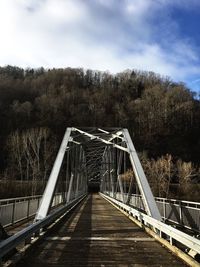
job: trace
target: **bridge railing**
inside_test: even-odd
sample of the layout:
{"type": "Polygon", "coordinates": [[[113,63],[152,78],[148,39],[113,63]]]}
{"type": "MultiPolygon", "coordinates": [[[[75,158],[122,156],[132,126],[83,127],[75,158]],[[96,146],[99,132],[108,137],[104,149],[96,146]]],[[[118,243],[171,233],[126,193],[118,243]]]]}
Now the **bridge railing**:
{"type": "MultiPolygon", "coordinates": [[[[115,198],[111,197],[107,194],[102,194],[101,192],[101,196],[108,200],[108,201],[112,203],[124,212],[131,218],[131,217],[135,219],[134,222],[139,222],[140,227],[145,227],[145,230],[153,236],[153,237],[158,240],[163,239],[167,242],[162,243],[169,248],[168,244],[177,246],[176,245],[180,243],[183,245],[183,250],[184,248],[186,253],[187,251],[189,255],[193,257],[198,254],[200,253],[200,240],[177,229],[165,223],[153,218],[145,213],[138,210],[131,206],[124,203],[123,203],[115,198]]],[[[175,248],[174,252],[178,254],[178,252],[175,248]]],[[[188,258],[185,258],[183,255],[185,261],[187,262],[188,258]]],[[[191,266],[197,266],[195,264],[191,266]]]]}
{"type": "Polygon", "coordinates": [[[29,226],[6,239],[0,242],[0,262],[5,255],[20,244],[28,244],[34,242],[34,238],[40,236],[42,236],[47,229],[51,224],[60,219],[68,213],[83,200],[86,196],[86,194],[81,194],[74,199],[69,201],[69,202],[64,205],[62,205],[54,210],[48,215],[43,219],[37,221],[29,226]],[[33,236],[33,240],[31,239],[33,236]]]}
{"type": "MultiPolygon", "coordinates": [[[[200,203],[196,202],[172,199],[157,197],[155,197],[156,202],[164,222],[169,222],[194,231],[199,233],[200,231],[200,203]]],[[[143,211],[145,210],[142,199],[141,195],[133,194],[132,193],[130,200],[129,205],[143,211]]],[[[115,198],[120,201],[122,201],[122,197],[121,193],[116,193],[116,197],[115,198]]],[[[128,194],[124,194],[124,203],[126,203],[128,198],[128,194]]],[[[107,192],[107,195],[111,196],[111,192],[107,192]]]]}
{"type": "MultiPolygon", "coordinates": [[[[0,202],[0,222],[2,226],[6,227],[12,225],[25,219],[27,219],[35,215],[39,207],[42,196],[43,195],[37,195],[35,196],[21,197],[17,198],[1,199],[0,202]]],[[[59,193],[54,196],[52,204],[52,207],[55,207],[63,203],[63,197],[61,193],[59,193]]]]}
{"type": "Polygon", "coordinates": [[[200,203],[196,202],[186,201],[171,199],[160,198],[156,197],[156,202],[164,220],[165,221],[171,222],[177,224],[178,224],[184,227],[192,230],[198,232],[200,232],[200,203]]]}

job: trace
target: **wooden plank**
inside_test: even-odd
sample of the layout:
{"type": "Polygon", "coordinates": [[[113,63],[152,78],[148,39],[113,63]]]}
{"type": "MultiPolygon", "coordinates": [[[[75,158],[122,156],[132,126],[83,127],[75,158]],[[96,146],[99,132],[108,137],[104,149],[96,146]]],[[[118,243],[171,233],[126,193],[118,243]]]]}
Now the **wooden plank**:
{"type": "Polygon", "coordinates": [[[37,246],[31,254],[19,262],[17,266],[44,267],[49,266],[53,267],[76,266],[136,266],[187,266],[152,238],[149,237],[142,229],[137,226],[111,205],[97,194],[92,194],[84,201],[82,206],[77,208],[71,216],[55,231],[45,238],[43,242],[37,246]]]}

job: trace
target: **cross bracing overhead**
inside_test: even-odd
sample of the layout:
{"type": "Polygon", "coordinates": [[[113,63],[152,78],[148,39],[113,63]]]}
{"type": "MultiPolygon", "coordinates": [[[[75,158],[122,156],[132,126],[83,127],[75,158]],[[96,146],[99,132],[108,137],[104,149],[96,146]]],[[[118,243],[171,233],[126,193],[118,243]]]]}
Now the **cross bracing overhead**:
{"type": "Polygon", "coordinates": [[[125,150],[125,148],[122,144],[121,129],[117,128],[110,128],[109,131],[104,129],[98,128],[72,128],[76,130],[72,132],[72,137],[73,141],[75,144],[79,144],[83,146],[85,152],[88,182],[99,182],[100,184],[100,178],[101,168],[103,161],[103,155],[106,150],[109,146],[113,147],[117,147],[122,149],[125,150]]]}
{"type": "Polygon", "coordinates": [[[40,220],[48,214],[58,181],[60,174],[64,181],[62,191],[66,202],[69,202],[72,196],[77,196],[86,193],[91,183],[99,184],[101,192],[114,197],[119,193],[121,194],[121,201],[125,203],[129,203],[131,194],[133,190],[133,184],[136,183],[142,196],[145,209],[147,214],[160,221],[161,217],[146,177],[127,129],[119,128],[99,128],[95,127],[85,128],[81,128],[69,127],[66,131],[55,161],[42,199],[41,204],[36,216],[36,220],[40,220]],[[131,168],[131,177],[127,178],[127,171],[131,168]]]}

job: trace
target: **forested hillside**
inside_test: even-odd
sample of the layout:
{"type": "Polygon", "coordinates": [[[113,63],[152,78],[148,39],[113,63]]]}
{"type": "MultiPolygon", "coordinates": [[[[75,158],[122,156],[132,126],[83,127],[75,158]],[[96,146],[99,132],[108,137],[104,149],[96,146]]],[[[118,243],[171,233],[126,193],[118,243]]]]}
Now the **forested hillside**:
{"type": "Polygon", "coordinates": [[[133,138],[134,143],[138,151],[142,152],[149,164],[170,157],[170,161],[177,166],[177,162],[192,165],[188,171],[191,179],[199,180],[200,122],[200,102],[197,95],[192,92],[183,84],[175,83],[168,78],[160,76],[152,72],[132,71],[128,70],[114,75],[107,72],[67,68],[46,70],[42,68],[38,69],[24,69],[8,66],[0,68],[0,146],[1,150],[0,157],[1,179],[12,179],[24,180],[45,178],[48,174],[58,143],[62,136],[66,126],[93,126],[104,127],[111,126],[128,128],[133,138]],[[29,145],[34,153],[29,151],[29,145]],[[33,168],[38,170],[33,172],[33,168]]]}

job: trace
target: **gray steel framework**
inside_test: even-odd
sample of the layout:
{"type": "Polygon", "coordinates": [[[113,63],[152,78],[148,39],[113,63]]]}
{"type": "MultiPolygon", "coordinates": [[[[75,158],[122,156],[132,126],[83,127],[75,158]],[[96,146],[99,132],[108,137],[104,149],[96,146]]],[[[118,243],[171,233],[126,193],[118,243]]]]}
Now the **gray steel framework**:
{"type": "Polygon", "coordinates": [[[168,238],[171,245],[174,239],[190,249],[189,255],[193,255],[200,254],[200,241],[162,222],[160,214],[146,177],[129,134],[127,129],[112,128],[110,129],[90,128],[90,129],[67,128],[57,156],[38,210],[35,219],[35,223],[13,236],[1,242],[0,247],[0,259],[20,243],[29,241],[32,236],[36,236],[48,225],[52,223],[65,214],[75,205],[81,201],[86,195],[89,184],[93,182],[99,183],[102,196],[112,202],[142,223],[142,225],[147,227],[155,232],[155,236],[160,235],[168,238]],[[142,203],[147,214],[141,212],[130,206],[132,199],[133,188],[135,185],[135,181],[141,194],[142,203]],[[48,215],[57,187],[61,191],[63,199],[63,205],[48,215]],[[132,168],[131,172],[127,171],[132,168]]]}
{"type": "Polygon", "coordinates": [[[127,172],[128,168],[132,168],[136,180],[140,191],[147,214],[158,220],[162,220],[160,214],[149,185],[146,177],[127,129],[113,128],[108,129],[94,128],[67,128],[48,181],[40,206],[36,215],[35,220],[40,220],[46,217],[49,211],[59,178],[62,179],[65,186],[64,192],[65,202],[69,202],[73,196],[74,199],[87,192],[88,184],[93,183],[99,183],[102,192],[110,191],[113,198],[117,192],[121,192],[121,201],[124,202],[124,194],[128,192],[129,196],[132,192],[132,183],[134,176],[125,187],[125,181],[122,176],[127,172]],[[65,168],[65,177],[63,178],[63,171],[65,168]]]}

